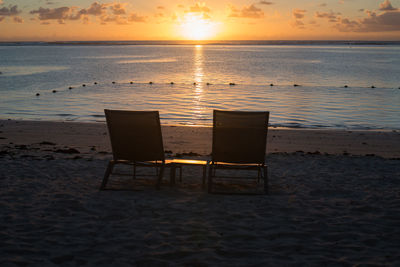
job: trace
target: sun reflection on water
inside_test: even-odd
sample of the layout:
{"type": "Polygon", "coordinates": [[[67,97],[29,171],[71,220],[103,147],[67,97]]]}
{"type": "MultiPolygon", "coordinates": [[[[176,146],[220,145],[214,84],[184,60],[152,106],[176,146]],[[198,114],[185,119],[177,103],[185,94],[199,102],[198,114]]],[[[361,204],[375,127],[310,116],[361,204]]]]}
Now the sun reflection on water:
{"type": "Polygon", "coordinates": [[[203,120],[206,118],[205,109],[204,105],[202,104],[202,100],[204,96],[204,87],[203,80],[204,76],[203,65],[204,61],[203,52],[203,45],[194,45],[194,84],[192,93],[193,97],[193,110],[192,112],[195,119],[195,124],[199,124],[199,120],[203,120]]]}

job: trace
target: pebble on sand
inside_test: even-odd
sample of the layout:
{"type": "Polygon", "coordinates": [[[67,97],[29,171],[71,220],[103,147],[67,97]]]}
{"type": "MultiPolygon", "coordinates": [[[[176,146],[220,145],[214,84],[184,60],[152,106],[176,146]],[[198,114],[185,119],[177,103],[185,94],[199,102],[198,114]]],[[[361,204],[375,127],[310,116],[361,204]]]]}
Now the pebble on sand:
{"type": "Polygon", "coordinates": [[[272,82],[270,85],[271,87],[275,85],[273,84],[272,82]]]}
{"type": "Polygon", "coordinates": [[[36,96],[40,96],[40,93],[36,93],[36,96]]]}
{"type": "Polygon", "coordinates": [[[86,85],[87,84],[82,84],[82,87],[85,87],[86,85]]]}
{"type": "Polygon", "coordinates": [[[371,87],[372,89],[376,88],[373,84],[371,87]]]}
{"type": "Polygon", "coordinates": [[[170,82],[171,85],[175,84],[173,83],[175,82],[170,82]]]}
{"type": "Polygon", "coordinates": [[[57,91],[58,90],[53,90],[52,93],[56,93],[57,91]]]}
{"type": "Polygon", "coordinates": [[[237,85],[236,84],[232,82],[228,84],[230,85],[231,86],[237,85]]]}
{"type": "Polygon", "coordinates": [[[70,86],[68,89],[70,90],[74,88],[70,86]]]}
{"type": "Polygon", "coordinates": [[[344,85],[344,88],[348,88],[348,85],[344,85]]]}
{"type": "Polygon", "coordinates": [[[152,80],[151,82],[150,80],[149,84],[153,84],[152,80]]]}
{"type": "Polygon", "coordinates": [[[295,84],[292,86],[297,87],[301,85],[295,84]]]}

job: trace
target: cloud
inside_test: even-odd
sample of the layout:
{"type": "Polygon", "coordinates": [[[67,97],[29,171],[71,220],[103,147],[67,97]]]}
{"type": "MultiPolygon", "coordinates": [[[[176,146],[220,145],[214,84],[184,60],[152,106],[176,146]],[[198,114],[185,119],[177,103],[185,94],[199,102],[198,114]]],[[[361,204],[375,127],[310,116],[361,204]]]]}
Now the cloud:
{"type": "Polygon", "coordinates": [[[97,2],[95,2],[91,4],[91,6],[87,9],[82,9],[78,12],[81,14],[89,15],[98,16],[102,15],[106,13],[107,5],[108,4],[100,4],[97,2]]]}
{"type": "Polygon", "coordinates": [[[124,5],[119,3],[114,3],[114,4],[110,6],[110,9],[114,15],[122,15],[126,14],[126,11],[124,5]]]}
{"type": "Polygon", "coordinates": [[[18,11],[18,7],[17,5],[11,6],[11,4],[8,8],[6,7],[0,8],[0,16],[13,16],[17,15],[22,12],[19,9],[18,11]]]}
{"type": "Polygon", "coordinates": [[[255,19],[264,17],[264,13],[259,7],[258,9],[255,5],[245,6],[240,10],[235,7],[231,5],[230,8],[230,12],[229,17],[242,18],[255,18],[255,19]]]}
{"type": "Polygon", "coordinates": [[[262,1],[258,2],[258,4],[263,5],[270,5],[275,4],[273,2],[265,1],[262,1]]]}
{"type": "MultiPolygon", "coordinates": [[[[367,10],[365,12],[367,16],[361,19],[352,19],[341,16],[341,13],[329,12],[316,12],[315,15],[316,18],[323,18],[328,19],[329,22],[335,23],[334,27],[340,31],[345,32],[379,32],[396,31],[400,31],[400,9],[393,7],[389,0],[385,0],[385,1],[379,4],[379,9],[375,11],[371,11],[367,10]]],[[[364,11],[364,9],[360,9],[359,11],[364,11]]]]}
{"type": "Polygon", "coordinates": [[[362,19],[356,20],[351,20],[347,18],[340,19],[340,21],[335,26],[339,31],[348,32],[379,32],[396,31],[400,31],[400,10],[390,11],[379,14],[375,12],[371,11],[367,11],[367,17],[362,19]]]}
{"type": "Polygon", "coordinates": [[[294,18],[297,19],[301,19],[305,17],[305,14],[303,14],[307,11],[306,10],[296,9],[295,8],[292,12],[294,18]]]}
{"type": "Polygon", "coordinates": [[[189,12],[198,13],[208,13],[212,11],[207,7],[205,3],[196,3],[196,5],[189,8],[189,12]]]}
{"type": "Polygon", "coordinates": [[[137,15],[136,13],[131,13],[128,19],[128,21],[133,22],[144,22],[146,21],[146,17],[137,15]]]}
{"type": "Polygon", "coordinates": [[[305,25],[303,21],[301,20],[303,20],[305,16],[306,10],[298,9],[294,9],[293,8],[292,13],[294,19],[291,23],[292,26],[297,28],[304,29],[305,27],[305,25]]]}
{"type": "Polygon", "coordinates": [[[13,21],[16,23],[23,23],[24,21],[21,17],[17,16],[15,16],[14,18],[13,16],[13,21]]]}
{"type": "Polygon", "coordinates": [[[102,3],[94,2],[87,8],[78,9],[77,7],[70,7],[48,8],[39,7],[39,9],[34,10],[30,11],[30,15],[31,14],[37,15],[37,18],[44,24],[50,24],[42,22],[48,22],[52,20],[58,21],[58,23],[63,24],[68,20],[81,20],[85,24],[89,24],[89,16],[96,17],[102,25],[112,22],[123,25],[135,22],[145,22],[145,17],[132,12],[128,14],[126,7],[127,3],[102,3]]]}
{"type": "Polygon", "coordinates": [[[68,7],[63,7],[55,8],[53,9],[40,7],[39,9],[30,11],[30,14],[38,14],[38,18],[43,21],[46,20],[58,20],[60,24],[63,24],[65,20],[70,18],[72,10],[72,8],[68,7]]]}
{"type": "Polygon", "coordinates": [[[305,27],[304,23],[300,20],[296,20],[292,22],[292,26],[297,28],[304,29],[305,27]]]}
{"type": "Polygon", "coordinates": [[[380,7],[379,10],[384,11],[393,11],[398,9],[396,8],[394,8],[389,0],[386,0],[378,6],[380,7]]]}
{"type": "Polygon", "coordinates": [[[336,13],[332,11],[328,12],[319,12],[317,11],[314,16],[317,18],[321,18],[328,19],[329,22],[338,22],[338,16],[342,13],[336,13]]]}

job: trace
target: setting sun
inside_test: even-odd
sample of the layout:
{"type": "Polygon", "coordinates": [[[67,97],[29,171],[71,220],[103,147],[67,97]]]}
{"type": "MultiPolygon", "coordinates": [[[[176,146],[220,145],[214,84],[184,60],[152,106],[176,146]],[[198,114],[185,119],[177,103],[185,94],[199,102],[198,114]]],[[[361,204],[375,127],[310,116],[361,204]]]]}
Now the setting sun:
{"type": "Polygon", "coordinates": [[[200,15],[197,15],[193,13],[189,13],[184,16],[183,20],[180,25],[180,33],[185,39],[194,40],[201,40],[210,39],[214,37],[217,33],[217,28],[218,24],[209,20],[205,19],[200,15]]]}

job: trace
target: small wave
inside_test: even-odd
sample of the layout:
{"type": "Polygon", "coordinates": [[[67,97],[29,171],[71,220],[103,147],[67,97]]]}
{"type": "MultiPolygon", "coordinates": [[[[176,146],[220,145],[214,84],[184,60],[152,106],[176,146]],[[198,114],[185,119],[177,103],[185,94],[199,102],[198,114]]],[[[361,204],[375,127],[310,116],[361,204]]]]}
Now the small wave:
{"type": "Polygon", "coordinates": [[[119,64],[124,64],[141,63],[165,63],[174,62],[178,61],[174,58],[160,58],[158,59],[138,59],[126,60],[118,61],[119,64]]]}
{"type": "Polygon", "coordinates": [[[59,114],[55,114],[55,116],[65,117],[74,116],[76,115],[65,113],[61,113],[59,114]]]}

